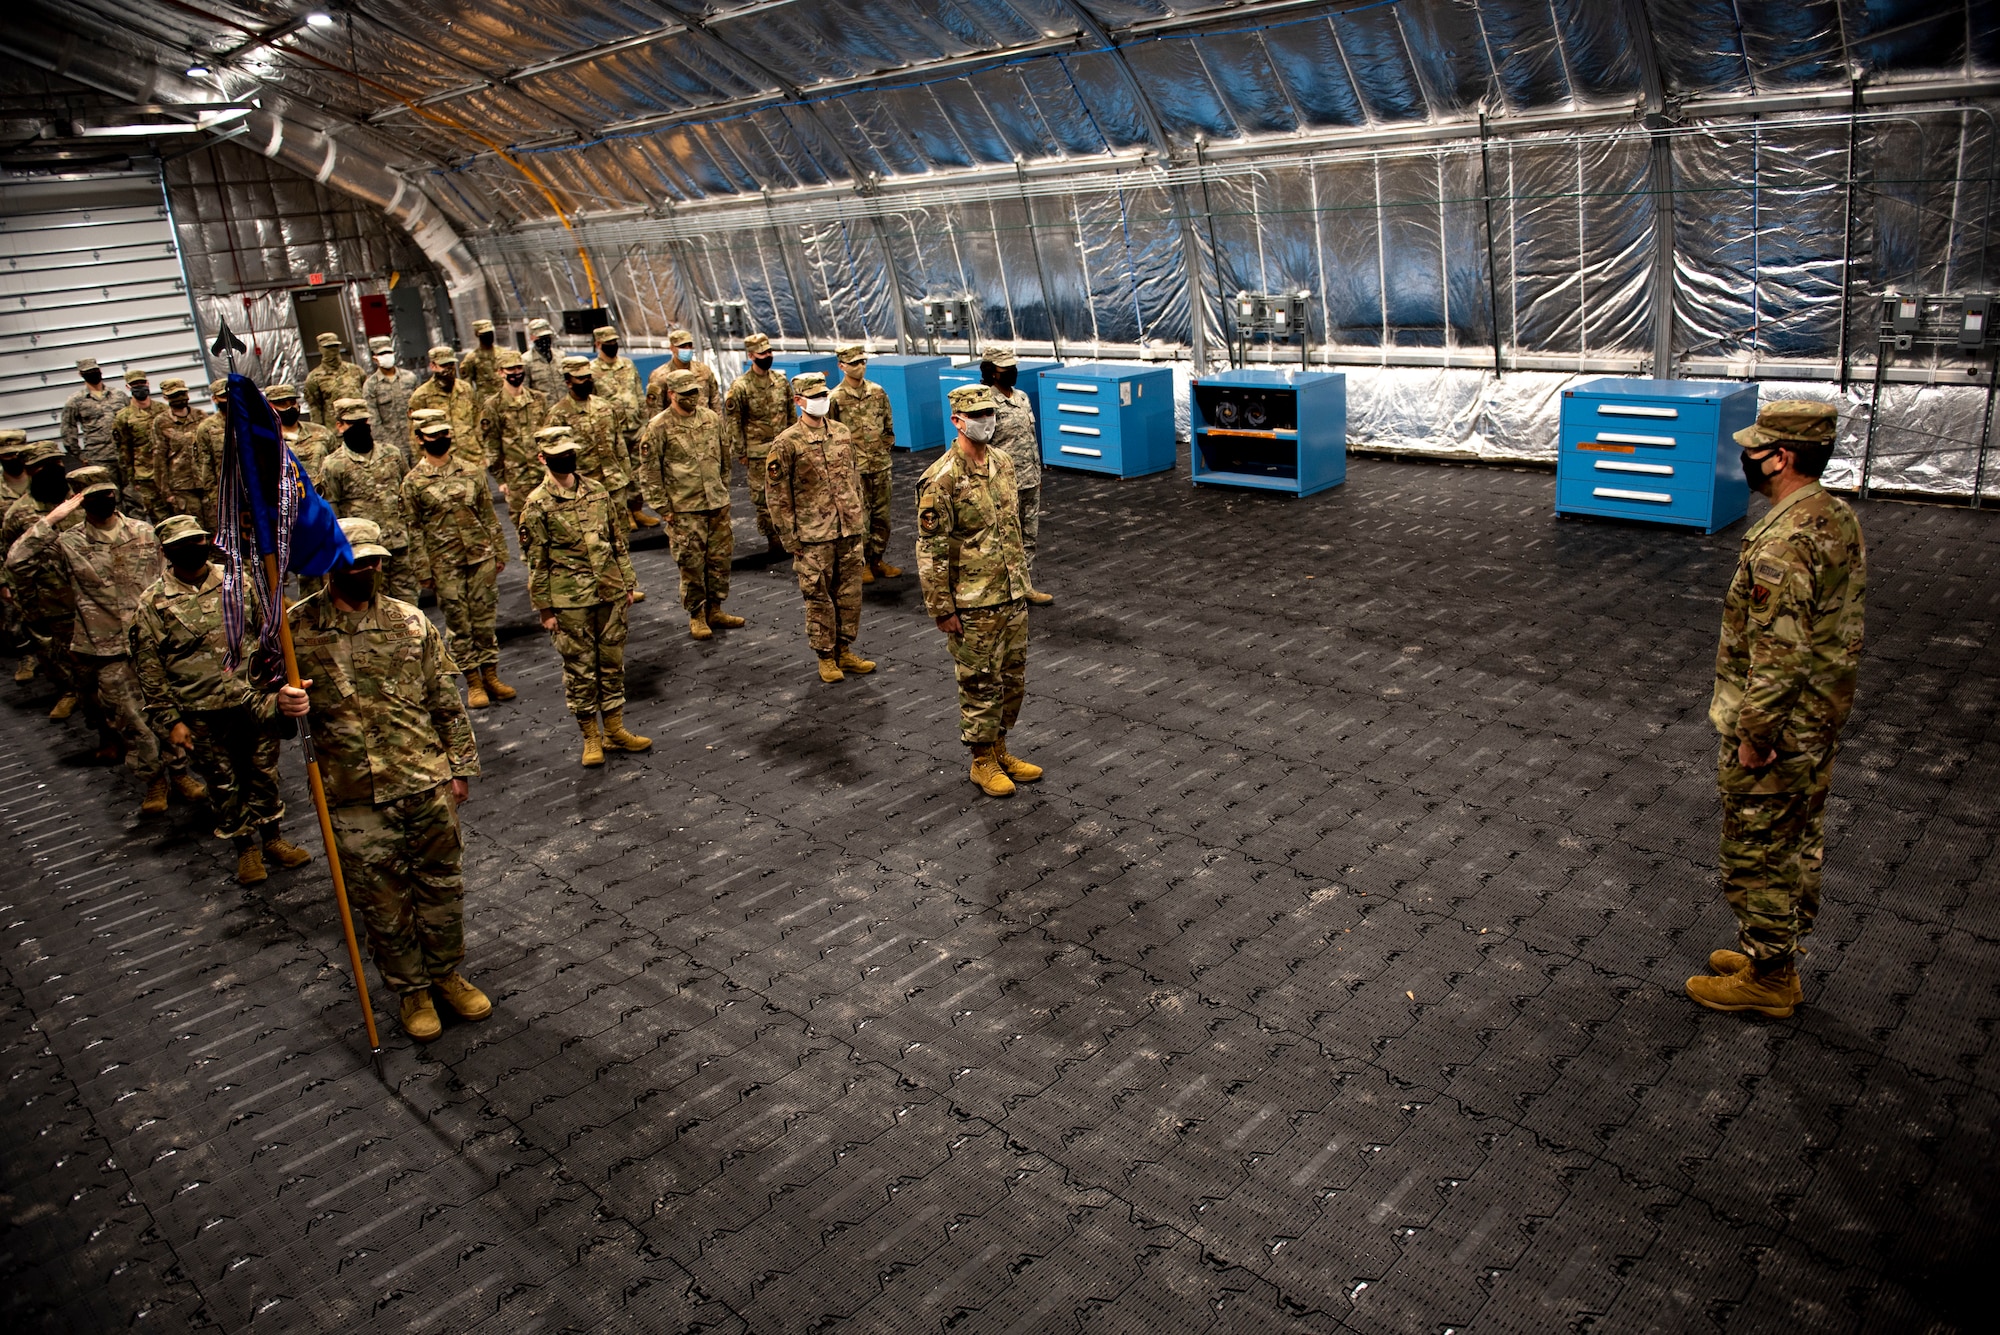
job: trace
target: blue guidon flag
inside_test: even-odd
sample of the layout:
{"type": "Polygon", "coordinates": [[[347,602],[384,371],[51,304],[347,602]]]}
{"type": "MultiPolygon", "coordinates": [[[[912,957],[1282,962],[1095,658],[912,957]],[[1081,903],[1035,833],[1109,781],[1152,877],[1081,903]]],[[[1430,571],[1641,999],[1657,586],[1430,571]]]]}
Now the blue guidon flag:
{"type": "Polygon", "coordinates": [[[227,662],[232,671],[240,661],[245,618],[245,562],[257,571],[260,607],[282,607],[281,590],[266,578],[261,557],[275,555],[277,571],[316,577],[352,560],[352,551],[330,504],[316,492],[298,461],[284,444],[276,415],[258,387],[246,376],[229,373],[226,432],[217,499],[216,543],[225,561],[223,612],[229,648],[227,662]]]}

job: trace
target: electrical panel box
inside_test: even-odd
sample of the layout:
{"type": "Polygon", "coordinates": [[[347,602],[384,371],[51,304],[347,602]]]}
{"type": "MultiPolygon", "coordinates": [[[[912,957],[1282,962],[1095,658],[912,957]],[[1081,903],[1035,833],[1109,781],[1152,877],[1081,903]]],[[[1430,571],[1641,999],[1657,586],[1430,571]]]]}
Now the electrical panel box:
{"type": "MultiPolygon", "coordinates": [[[[980,363],[976,360],[942,370],[939,375],[942,420],[947,442],[956,434],[950,424],[949,392],[958,386],[980,383],[980,363]]],[[[1028,396],[1037,424],[1043,419],[1040,371],[1062,366],[1061,362],[1020,360],[1017,366],[1016,387],[1028,396]]]]}
{"type": "Polygon", "coordinates": [[[883,387],[890,401],[896,449],[917,451],[944,445],[951,438],[944,433],[940,408],[939,374],[950,367],[949,356],[889,354],[870,357],[866,376],[883,387]]]}
{"type": "Polygon", "coordinates": [[[1344,373],[1303,371],[1290,368],[1262,367],[1226,371],[1195,380],[1190,472],[1194,483],[1258,488],[1305,496],[1343,483],[1346,474],[1346,390],[1344,373]]]}
{"type": "Polygon", "coordinates": [[[1958,344],[1961,349],[1977,349],[1983,347],[1990,336],[1991,317],[1997,301],[1991,295],[1976,295],[1963,298],[1958,344]]]}
{"type": "Polygon", "coordinates": [[[701,303],[708,330],[713,340],[720,344],[743,338],[750,332],[746,303],[740,299],[732,300],[709,300],[701,303]]]}
{"type": "Polygon", "coordinates": [[[1641,520],[1692,527],[1713,533],[1744,517],[1748,493],[1732,435],[1753,423],[1759,406],[1756,386],[1731,383],[1613,377],[1589,381],[1564,392],[1561,405],[1556,512],[1641,520]]]}
{"type": "Polygon", "coordinates": [[[566,310],[562,311],[562,326],[564,334],[573,337],[590,338],[595,329],[612,323],[609,309],[601,307],[566,310]]]}
{"type": "Polygon", "coordinates": [[[841,377],[836,357],[830,354],[808,353],[786,353],[780,352],[773,355],[773,369],[784,372],[788,378],[794,379],[801,374],[817,372],[827,375],[829,390],[841,377]]]}
{"type": "Polygon", "coordinates": [[[1173,371],[1169,369],[1080,362],[1041,371],[1039,400],[1044,410],[1039,419],[1043,464],[1134,477],[1173,469],[1176,459],[1173,371]]]}

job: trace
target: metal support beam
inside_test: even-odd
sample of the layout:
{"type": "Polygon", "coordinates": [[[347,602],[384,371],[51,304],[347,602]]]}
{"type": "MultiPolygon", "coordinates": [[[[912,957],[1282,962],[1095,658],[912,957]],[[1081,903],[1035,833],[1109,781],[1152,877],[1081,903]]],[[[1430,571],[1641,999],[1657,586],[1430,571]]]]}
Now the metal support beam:
{"type": "Polygon", "coordinates": [[[1674,274],[1676,265],[1675,192],[1671,133],[1677,123],[1667,107],[1656,42],[1645,0],[1626,0],[1627,20],[1632,24],[1641,76],[1643,123],[1651,134],[1649,153],[1649,185],[1654,207],[1655,245],[1650,297],[1653,318],[1652,373],[1655,378],[1674,379],[1674,274]]]}
{"type": "Polygon", "coordinates": [[[1854,283],[1852,269],[1856,183],[1858,125],[1862,102],[1862,84],[1858,78],[1853,81],[1845,165],[1844,230],[1841,269],[1842,284],[1837,342],[1837,359],[1840,367],[1839,388],[1844,394],[1849,383],[1850,335],[1851,306],[1854,283]]]}

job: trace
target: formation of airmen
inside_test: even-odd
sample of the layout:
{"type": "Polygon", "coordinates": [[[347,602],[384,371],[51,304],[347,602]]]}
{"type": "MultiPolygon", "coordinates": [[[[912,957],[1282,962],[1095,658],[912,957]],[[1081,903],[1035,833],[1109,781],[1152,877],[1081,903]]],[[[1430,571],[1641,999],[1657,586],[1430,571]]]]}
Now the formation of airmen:
{"type": "MultiPolygon", "coordinates": [[[[654,744],[627,727],[624,662],[629,608],[641,598],[628,535],[664,517],[692,639],[746,624],[730,612],[732,460],[744,464],[767,560],[792,560],[819,680],[830,685],[876,669],[858,649],[864,583],[903,575],[890,562],[892,412],[859,344],[837,349],[841,380],[775,371],[767,336],[746,339],[751,364],[724,393],[684,330],[672,334],[670,360],[642,387],[611,326],[594,331],[594,356],[557,356],[547,322],[533,321],[529,353],[495,349],[491,322],[477,322],[474,352],[434,346],[421,384],[377,341],[372,372],[346,362],[331,334],[305,384],[265,390],[291,451],[340,517],[353,557],[280,611],[251,598],[250,638],[264,647],[231,668],[212,536],[224,418],[192,408],[184,381],[164,380],[156,403],[143,370],[126,370],[120,395],[87,358],[56,442],[0,435],[0,545],[7,630],[27,648],[16,682],[44,676],[59,692],[52,720],[83,707],[107,763],[122,759],[144,784],[143,815],[165,813],[171,797],[207,807],[245,885],[312,860],[283,836],[277,751],[286,729],[307,726],[323,769],[336,842],[382,982],[398,995],[403,1027],[420,1041],[442,1032],[436,999],[467,1020],[490,1014],[491,1001],[464,976],[462,847],[457,812],[480,765],[469,713],[518,697],[498,676],[497,599],[510,548],[492,497],[495,484],[514,524],[533,611],[561,659],[565,702],[579,725],[583,767],[654,744]],[[270,659],[276,615],[289,617],[303,685],[283,687],[270,659]],[[416,606],[422,589],[435,594],[444,633],[416,606]]],[[[1835,440],[1832,407],[1789,400],[1768,405],[1738,438],[1745,477],[1773,506],[1747,534],[1727,597],[1710,714],[1719,736],[1723,879],[1739,935],[1686,990],[1710,1009],[1789,1016],[1801,997],[1795,964],[1817,912],[1830,770],[1854,696],[1866,578],[1865,549],[1853,510],[1818,485],[1835,440]]],[[[994,345],[981,352],[981,382],[949,392],[955,439],[921,476],[914,561],[926,611],[950,647],[970,782],[1001,798],[1044,773],[1009,748],[1024,700],[1030,607],[1054,601],[1032,581],[1039,513],[1040,455],[1031,402],[1014,384],[1014,350],[994,345]]]]}

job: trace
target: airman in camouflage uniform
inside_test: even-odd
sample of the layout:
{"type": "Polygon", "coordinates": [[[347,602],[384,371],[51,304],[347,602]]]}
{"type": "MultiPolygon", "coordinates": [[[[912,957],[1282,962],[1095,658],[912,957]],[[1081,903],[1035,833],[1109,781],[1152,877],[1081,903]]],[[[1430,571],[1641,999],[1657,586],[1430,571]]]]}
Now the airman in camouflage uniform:
{"type": "Polygon", "coordinates": [[[724,449],[745,465],[758,525],[767,542],[767,556],[774,560],[783,556],[784,546],[769,514],[766,497],[766,457],[770,442],[793,422],[793,395],[784,372],[774,370],[769,336],[753,333],[744,340],[752,364],[733,383],[724,398],[722,413],[724,449]]]}
{"type": "Polygon", "coordinates": [[[157,426],[167,412],[166,403],[152,397],[146,371],[134,368],[126,370],[125,379],[130,402],[115,415],[112,424],[112,437],[118,465],[117,475],[124,490],[127,504],[135,513],[150,520],[162,517],[155,471],[157,426]]]}
{"type": "Polygon", "coordinates": [[[696,358],[693,333],[684,329],[675,329],[669,335],[670,357],[652,372],[648,379],[646,390],[646,412],[649,420],[667,407],[670,395],[667,379],[678,370],[690,370],[698,377],[700,384],[700,406],[718,412],[721,406],[721,393],[717,376],[712,367],[696,358]]]}
{"type": "Polygon", "coordinates": [[[381,587],[388,597],[414,604],[418,599],[420,586],[431,581],[420,542],[412,546],[409,514],[400,485],[408,466],[399,448],[375,440],[365,403],[357,398],[342,399],[335,407],[343,442],[327,456],[315,486],[341,519],[361,518],[377,526],[377,540],[387,553],[381,565],[381,587]]]}
{"type": "Polygon", "coordinates": [[[1747,531],[1726,600],[1709,717],[1719,735],[1718,780],[1723,806],[1721,862],[1726,895],[1738,922],[1738,948],[1709,957],[1717,976],[1688,979],[1687,991],[1710,1009],[1788,1016],[1802,999],[1795,961],[1800,937],[1810,932],[1817,912],[1824,850],[1824,810],[1841,731],[1853,707],[1863,635],[1867,556],[1858,520],[1849,506],[1825,491],[1817,481],[1833,451],[1837,412],[1831,404],[1777,400],[1763,406],[1756,423],[1736,434],[1750,486],[1773,501],[1768,513],[1747,531]]]}
{"type": "MultiPolygon", "coordinates": [[[[598,355],[590,363],[593,376],[593,393],[613,404],[618,410],[622,442],[629,460],[637,457],[639,434],[646,422],[645,397],[635,366],[630,359],[619,357],[620,342],[617,328],[606,325],[593,330],[593,339],[598,355]]],[[[630,527],[657,527],[661,521],[643,512],[644,497],[636,483],[627,489],[622,499],[628,510],[630,527]]]]}
{"type": "MultiPolygon", "coordinates": [[[[582,474],[602,484],[623,516],[628,530],[637,525],[630,517],[630,499],[638,490],[632,479],[632,463],[625,440],[622,408],[594,393],[594,360],[573,356],[562,359],[566,390],[562,399],[552,402],[545,426],[566,428],[577,443],[582,474]]],[[[642,601],[645,593],[635,589],[635,601],[642,601]]]]}
{"type": "Polygon", "coordinates": [[[923,474],[918,505],[917,567],[927,610],[948,638],[958,687],[962,740],[972,752],[970,778],[989,796],[1009,796],[1017,783],[1038,780],[1043,770],[1009,753],[1006,736],[1016,723],[1024,700],[1029,584],[1012,459],[993,445],[998,401],[988,385],[956,387],[948,395],[957,436],[952,447],[923,474]]]}
{"type": "Polygon", "coordinates": [[[282,439],[316,487],[326,456],[335,443],[334,433],[326,427],[302,418],[299,391],[290,384],[280,383],[268,387],[264,392],[278,419],[282,439]]]}
{"type": "Polygon", "coordinates": [[[498,389],[482,401],[480,435],[487,467],[498,477],[503,496],[512,510],[517,510],[542,476],[534,435],[546,424],[550,404],[546,396],[526,384],[526,361],[518,351],[502,350],[497,360],[500,382],[498,389]]]}
{"type": "Polygon", "coordinates": [[[528,569],[530,602],[562,658],[566,703],[578,720],[583,738],[582,764],[590,768],[604,764],[604,744],[630,751],[649,749],[651,741],[624,728],[624,649],[628,633],[628,609],[636,589],[623,512],[603,485],[584,473],[576,442],[565,427],[551,426],[537,433],[545,480],[528,496],[520,518],[520,541],[528,569]]]}
{"type": "Polygon", "coordinates": [[[0,515],[28,491],[29,478],[26,466],[27,436],[25,431],[17,429],[0,429],[0,515]]]}
{"type": "Polygon", "coordinates": [[[408,425],[412,397],[420,383],[416,374],[395,364],[393,339],[385,336],[370,338],[369,347],[374,365],[365,378],[361,394],[381,438],[409,454],[413,448],[408,425]]]}
{"type": "Polygon", "coordinates": [[[543,394],[551,405],[557,403],[567,392],[562,366],[563,358],[555,352],[552,326],[546,319],[536,318],[529,321],[530,350],[524,355],[528,385],[543,394]]]}
{"type": "Polygon", "coordinates": [[[195,457],[206,460],[214,476],[201,503],[204,508],[198,512],[190,511],[206,526],[217,522],[213,503],[216,490],[219,486],[221,465],[226,447],[228,380],[224,377],[210,382],[211,410],[202,420],[195,431],[195,457]]]}
{"type": "Polygon", "coordinates": [[[1021,534],[1030,574],[1029,604],[1050,605],[1055,597],[1033,586],[1033,571],[1038,549],[1041,471],[1039,434],[1030,397],[1017,387],[1018,359],[1013,347],[991,344],[982,351],[981,378],[994,392],[997,408],[995,446],[1008,455],[1015,468],[1021,534]]]}
{"type": "Polygon", "coordinates": [[[518,692],[497,678],[497,576],[506,566],[506,544],[492,504],[485,468],[476,455],[462,458],[455,449],[451,423],[440,410],[419,410],[413,421],[424,455],[402,479],[401,490],[412,524],[412,547],[423,549],[421,564],[428,569],[446,623],[452,657],[466,675],[468,707],[485,709],[492,700],[512,700],[518,692]]]}
{"type": "Polygon", "coordinates": [[[464,886],[459,806],[480,766],[471,724],[456,690],[456,668],[436,627],[411,604],[376,592],[375,567],[390,556],[371,520],[343,519],[353,563],[329,573],[326,589],[290,608],[292,634],[303,688],[285,687],[257,702],[263,718],[305,719],[321,769],[340,863],[383,983],[400,996],[400,1021],[413,1038],[426,1042],[442,1031],[431,993],[434,988],[460,1017],[476,1021],[491,1013],[491,1001],[458,972],[464,956],[464,886]]]}
{"type": "Polygon", "coordinates": [[[854,440],[868,522],[865,545],[863,583],[903,575],[903,570],[884,561],[891,532],[892,479],[891,468],[894,431],[891,407],[885,390],[878,384],[866,380],[867,351],[860,343],[840,347],[835,353],[845,375],[832,392],[831,418],[848,428],[854,440]]]}
{"type": "Polygon", "coordinates": [[[85,384],[68,398],[61,414],[61,435],[65,451],[73,458],[79,457],[86,463],[115,470],[119,461],[111,432],[117,414],[129,401],[124,393],[103,383],[101,368],[95,358],[78,358],[77,369],[85,384]]]}
{"type": "Polygon", "coordinates": [[[847,672],[866,674],[876,666],[850,648],[858,634],[867,516],[854,447],[848,428],[829,419],[830,400],[823,373],[798,375],[791,383],[802,417],[768,444],[765,493],[771,524],[794,559],[795,577],[805,601],[808,639],[818,659],[819,676],[824,683],[840,682],[847,672]]]}
{"type": "Polygon", "coordinates": [[[656,510],[666,516],[672,547],[680,572],[682,601],[690,619],[690,635],[697,640],[711,639],[714,628],[740,627],[744,619],[724,612],[721,606],[728,595],[733,543],[728,476],[729,463],[721,444],[720,419],[701,403],[703,381],[690,369],[672,372],[668,407],[654,416],[642,436],[639,469],[644,494],[656,510]]]}
{"type": "Polygon", "coordinates": [[[498,388],[499,376],[497,361],[496,335],[493,321],[489,319],[477,319],[472,326],[476,342],[475,349],[461,358],[459,378],[473,389],[476,404],[498,388]]]}
{"type": "Polygon", "coordinates": [[[171,516],[156,530],[166,557],[166,572],[140,594],[132,636],[132,664],[154,729],[183,751],[191,749],[193,767],[206,781],[216,838],[230,840],[238,856],[236,879],[246,885],[266,880],[268,863],[290,869],[311,861],[311,855],[283,838],[277,736],[260,721],[248,676],[250,659],[266,610],[254,604],[259,581],[246,580],[249,620],[243,657],[235,671],[227,667],[228,645],[222,607],[223,573],[210,562],[209,534],[190,516],[171,516]]]}
{"type": "Polygon", "coordinates": [[[408,411],[411,416],[426,409],[447,411],[455,437],[470,441],[478,439],[479,406],[478,397],[471,385],[459,378],[458,353],[447,345],[438,345],[429,350],[431,378],[413,392],[408,400],[408,411]]]}
{"type": "Polygon", "coordinates": [[[97,716],[94,721],[124,742],[127,766],[148,786],[141,810],[152,815],[166,811],[171,767],[175,786],[186,801],[202,801],[206,791],[186,774],[183,760],[164,763],[159,739],[148,724],[144,697],[133,669],[130,634],[142,594],[164,571],[163,556],[150,523],[118,514],[119,493],[108,469],[91,465],[71,475],[77,492],[34,523],[7,554],[9,568],[18,571],[44,565],[63,572],[71,584],[77,616],[70,647],[77,674],[77,692],[97,716]],[[81,508],[86,522],[62,528],[63,521],[81,508]]]}
{"type": "Polygon", "coordinates": [[[169,377],[161,386],[169,411],[156,422],[154,474],[161,512],[189,514],[207,526],[212,516],[214,495],[219,479],[220,456],[209,448],[203,426],[212,415],[191,406],[185,381],[169,377]]]}
{"type": "Polygon", "coordinates": [[[321,357],[320,364],[308,373],[303,386],[304,394],[312,420],[331,429],[337,429],[333,406],[338,399],[363,397],[366,378],[364,369],[343,359],[338,335],[328,332],[319,335],[317,342],[321,357]]]}
{"type": "MultiPolygon", "coordinates": [[[[31,568],[0,567],[0,589],[4,589],[11,614],[27,642],[27,653],[14,676],[17,683],[31,680],[38,671],[58,689],[58,698],[48,717],[57,721],[67,719],[78,703],[70,644],[74,632],[75,602],[72,587],[64,572],[47,563],[31,568]]],[[[51,512],[72,493],[65,476],[60,442],[45,441],[29,444],[22,454],[29,489],[9,506],[0,523],[0,563],[35,522],[51,512]]],[[[57,524],[58,530],[76,526],[83,517],[73,512],[57,524]]]]}

